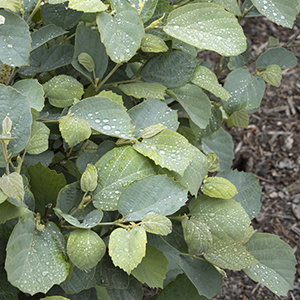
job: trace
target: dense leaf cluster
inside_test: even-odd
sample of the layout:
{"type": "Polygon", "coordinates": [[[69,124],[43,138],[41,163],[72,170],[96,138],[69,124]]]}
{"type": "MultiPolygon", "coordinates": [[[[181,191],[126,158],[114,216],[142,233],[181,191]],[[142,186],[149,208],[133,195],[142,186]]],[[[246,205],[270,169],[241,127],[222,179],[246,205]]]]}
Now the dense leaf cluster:
{"type": "Polygon", "coordinates": [[[233,144],[230,136],[221,126],[224,119],[231,125],[248,128],[248,114],[258,109],[267,82],[275,86],[280,86],[281,70],[295,66],[296,58],[287,48],[287,44],[278,47],[278,41],[270,37],[268,48],[256,61],[257,72],[253,74],[246,68],[251,56],[251,46],[239,23],[244,17],[265,16],[278,25],[292,27],[299,8],[298,0],[225,0],[168,1],[164,0],[113,0],[102,2],[98,0],[47,0],[0,0],[0,54],[1,62],[0,85],[0,251],[0,298],[14,300],[30,295],[37,299],[106,299],[111,300],[142,299],[142,283],[161,290],[153,299],[208,299],[221,292],[224,269],[243,270],[254,280],[264,284],[277,295],[284,295],[292,288],[295,262],[292,249],[277,237],[266,233],[254,233],[250,222],[260,210],[261,189],[253,174],[230,170],[233,157],[233,144]],[[204,50],[215,51],[221,55],[217,69],[212,71],[209,62],[197,60],[197,54],[204,50]],[[223,83],[219,74],[226,77],[223,83]]]}

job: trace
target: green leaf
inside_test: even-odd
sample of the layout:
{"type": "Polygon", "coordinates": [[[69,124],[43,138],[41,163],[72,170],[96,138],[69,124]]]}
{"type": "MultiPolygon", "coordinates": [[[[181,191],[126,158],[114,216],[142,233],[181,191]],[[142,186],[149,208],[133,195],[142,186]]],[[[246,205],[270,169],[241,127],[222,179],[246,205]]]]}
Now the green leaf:
{"type": "Polygon", "coordinates": [[[99,210],[93,210],[89,213],[86,216],[82,221],[83,222],[79,222],[79,220],[73,216],[69,214],[63,213],[60,208],[57,207],[53,209],[69,223],[74,226],[78,228],[82,228],[84,229],[91,228],[97,225],[101,220],[103,216],[103,212],[99,210]]]}
{"type": "Polygon", "coordinates": [[[205,195],[201,195],[196,198],[192,200],[189,206],[190,210],[190,214],[194,217],[200,219],[208,225],[212,234],[220,239],[225,239],[230,238],[234,240],[243,241],[247,238],[249,239],[252,233],[252,228],[248,226],[250,226],[251,221],[248,215],[241,205],[241,204],[231,199],[229,200],[215,198],[211,198],[205,195]]]}
{"type": "Polygon", "coordinates": [[[70,148],[85,140],[89,138],[91,134],[91,129],[89,124],[84,120],[80,118],[76,117],[66,116],[64,116],[59,119],[59,129],[61,133],[62,136],[67,143],[70,148]]]}
{"type": "Polygon", "coordinates": [[[180,256],[180,260],[179,265],[196,288],[199,294],[211,298],[217,294],[221,294],[222,280],[222,276],[216,269],[213,265],[206,261],[197,258],[193,258],[193,259],[188,256],[180,256]]]}
{"type": "Polygon", "coordinates": [[[0,204],[4,202],[8,197],[6,194],[5,195],[1,189],[0,190],[0,204]]]}
{"type": "Polygon", "coordinates": [[[228,171],[232,165],[232,161],[234,157],[234,155],[233,150],[234,146],[231,135],[228,133],[222,128],[221,128],[213,134],[207,137],[205,137],[201,139],[202,143],[202,147],[205,154],[207,154],[211,152],[213,152],[218,156],[219,160],[220,167],[219,168],[220,171],[228,171]]]}
{"type": "Polygon", "coordinates": [[[174,38],[173,40],[172,38],[172,47],[173,49],[177,49],[182,51],[194,57],[198,56],[197,55],[197,49],[195,47],[185,43],[182,41],[174,38]]]}
{"type": "Polygon", "coordinates": [[[144,140],[140,143],[134,144],[133,148],[137,151],[153,160],[157,164],[170,170],[179,173],[182,177],[192,158],[196,155],[194,148],[188,142],[184,137],[179,134],[168,129],[165,129],[153,137],[144,140]]]}
{"type": "MultiPolygon", "coordinates": [[[[42,55],[39,72],[44,72],[54,70],[67,65],[71,64],[73,55],[74,53],[74,45],[64,44],[62,45],[58,45],[51,47],[43,56],[42,55]]],[[[59,76],[54,77],[55,78],[59,76]]]]}
{"type": "Polygon", "coordinates": [[[70,0],[69,3],[69,8],[87,13],[91,13],[104,11],[107,9],[107,5],[105,5],[102,1],[98,0],[70,0]]]}
{"type": "MultiPolygon", "coordinates": [[[[62,288],[60,286],[56,285],[49,291],[48,295],[63,295],[61,296],[50,296],[52,297],[64,297],[68,299],[66,300],[69,300],[73,298],[77,298],[77,300],[83,300],[92,299],[96,299],[97,297],[96,292],[94,289],[90,289],[81,291],[78,295],[72,295],[66,294],[62,288]]],[[[57,300],[55,298],[53,299],[57,300]]],[[[57,299],[60,300],[62,299],[57,299]]],[[[64,298],[63,300],[65,300],[64,298]]]]}
{"type": "Polygon", "coordinates": [[[28,26],[22,18],[10,12],[5,10],[1,10],[0,15],[1,20],[0,33],[0,55],[2,63],[4,63],[10,66],[17,67],[27,65],[29,64],[29,56],[31,40],[28,26]]]}
{"type": "Polygon", "coordinates": [[[19,12],[21,8],[21,1],[19,0],[1,0],[0,3],[0,7],[3,8],[8,9],[14,12],[19,12]]]}
{"type": "Polygon", "coordinates": [[[269,65],[266,69],[263,75],[263,79],[268,83],[274,86],[279,87],[281,83],[282,76],[282,72],[280,66],[276,65],[269,65]]]}
{"type": "Polygon", "coordinates": [[[41,298],[41,300],[68,300],[70,299],[60,296],[48,296],[50,297],[41,298]]]}
{"type": "Polygon", "coordinates": [[[33,295],[39,292],[46,293],[54,284],[59,284],[66,279],[69,269],[69,264],[67,260],[65,248],[65,240],[58,227],[52,222],[47,223],[42,231],[37,231],[33,213],[29,213],[22,217],[14,229],[12,234],[9,239],[7,246],[7,255],[5,263],[5,267],[8,275],[8,279],[13,285],[17,287],[23,292],[33,295]]]}
{"type": "Polygon", "coordinates": [[[204,253],[202,252],[207,252],[211,246],[213,241],[212,235],[208,226],[200,219],[194,218],[190,218],[192,219],[183,219],[181,223],[182,223],[184,238],[188,246],[188,251],[190,255],[196,255],[204,253]]]}
{"type": "Polygon", "coordinates": [[[66,185],[66,181],[63,174],[57,174],[55,170],[51,170],[45,167],[40,163],[36,165],[28,167],[28,173],[30,178],[30,182],[31,190],[36,200],[35,204],[36,206],[36,211],[43,214],[45,210],[45,206],[51,202],[55,207],[57,197],[60,190],[66,185]],[[44,192],[47,191],[47,193],[44,192]]]}
{"type": "Polygon", "coordinates": [[[122,215],[126,217],[125,220],[132,221],[140,220],[148,214],[154,213],[164,215],[170,215],[177,211],[180,207],[184,205],[187,200],[187,189],[185,188],[179,183],[163,175],[157,175],[155,176],[151,176],[135,181],[129,185],[121,195],[118,205],[118,210],[122,215]],[[135,198],[131,196],[135,194],[135,198]]]}
{"type": "Polygon", "coordinates": [[[262,98],[265,90],[265,84],[263,80],[260,76],[252,76],[247,69],[237,69],[232,72],[227,76],[224,87],[231,94],[231,98],[227,101],[223,102],[223,106],[226,112],[230,115],[234,112],[242,109],[249,110],[259,107],[262,98]]]}
{"type": "Polygon", "coordinates": [[[191,119],[190,121],[190,125],[198,140],[199,139],[209,136],[210,135],[211,135],[220,129],[221,126],[223,121],[223,116],[221,111],[218,107],[212,106],[208,124],[204,129],[199,128],[191,119]]]}
{"type": "Polygon", "coordinates": [[[230,13],[225,11],[221,6],[210,3],[197,3],[183,6],[170,13],[168,18],[167,25],[164,29],[166,33],[174,37],[198,48],[210,50],[217,52],[222,55],[227,56],[237,55],[243,52],[246,47],[246,40],[243,31],[236,18],[230,13]]]}
{"type": "Polygon", "coordinates": [[[196,68],[196,69],[194,74],[191,80],[194,84],[198,85],[198,86],[207,90],[216,96],[220,98],[225,101],[227,101],[230,97],[231,96],[228,91],[226,91],[218,81],[218,80],[215,74],[209,69],[204,66],[200,65],[196,68]]]}
{"type": "Polygon", "coordinates": [[[120,268],[116,268],[113,263],[109,255],[105,255],[101,261],[102,269],[101,276],[101,280],[97,282],[97,285],[110,289],[115,289],[122,290],[120,289],[126,290],[129,286],[130,280],[130,276],[122,270],[120,268]]]}
{"type": "Polygon", "coordinates": [[[230,70],[233,70],[238,69],[244,67],[245,63],[245,61],[242,55],[241,54],[237,56],[231,56],[227,65],[230,70]]]}
{"type": "Polygon", "coordinates": [[[165,52],[169,50],[168,46],[166,44],[162,38],[161,40],[161,38],[151,34],[145,34],[141,42],[141,50],[144,52],[149,52],[154,53],[165,52]]]}
{"type": "Polygon", "coordinates": [[[63,108],[70,106],[75,102],[80,99],[84,92],[82,84],[77,81],[77,80],[70,76],[64,75],[59,75],[54,77],[46,83],[43,86],[46,95],[51,105],[56,107],[63,108]]]}
{"type": "Polygon", "coordinates": [[[72,231],[68,238],[67,245],[67,252],[70,259],[75,266],[82,270],[86,270],[95,267],[105,254],[106,250],[106,245],[96,232],[88,229],[77,229],[72,231]]]}
{"type": "MultiPolygon", "coordinates": [[[[11,138],[12,137],[16,138],[9,142],[8,147],[9,153],[12,153],[12,156],[15,156],[25,148],[29,139],[30,135],[30,130],[32,117],[30,111],[30,104],[28,98],[20,93],[12,87],[0,84],[0,132],[2,132],[2,123],[6,116],[9,116],[12,122],[11,138]]],[[[0,151],[0,155],[2,156],[2,151],[0,151]]]]}
{"type": "Polygon", "coordinates": [[[31,52],[30,55],[29,59],[30,65],[21,67],[18,69],[18,73],[19,73],[23,75],[32,77],[37,73],[38,73],[42,72],[41,68],[40,70],[41,60],[43,56],[46,52],[46,47],[44,46],[42,46],[37,49],[31,52]]]}
{"type": "Polygon", "coordinates": [[[133,131],[134,136],[138,138],[143,130],[153,125],[161,124],[166,126],[169,129],[175,131],[178,127],[179,123],[177,119],[177,115],[176,111],[171,109],[163,102],[159,100],[155,99],[148,99],[138,105],[134,106],[133,108],[128,111],[128,113],[131,119],[131,122],[134,127],[134,133],[133,131]]]}
{"type": "Polygon", "coordinates": [[[74,10],[68,8],[68,4],[67,2],[59,4],[51,5],[47,3],[43,6],[41,10],[41,14],[43,21],[47,24],[53,24],[66,30],[70,29],[76,25],[80,19],[83,13],[78,11],[74,10]]]}
{"type": "Polygon", "coordinates": [[[186,275],[182,274],[177,277],[175,281],[172,282],[168,285],[160,292],[158,293],[157,300],[167,300],[171,299],[176,300],[207,300],[209,299],[204,296],[200,296],[197,290],[193,284],[191,282],[186,275]]]}
{"type": "Polygon", "coordinates": [[[279,47],[280,48],[275,48],[269,49],[259,56],[259,57],[256,62],[256,68],[259,72],[260,71],[266,70],[269,65],[278,65],[281,69],[285,69],[295,67],[297,63],[297,59],[294,54],[290,51],[286,50],[285,48],[279,47]]]}
{"type": "Polygon", "coordinates": [[[154,12],[156,8],[158,1],[159,0],[145,0],[143,4],[143,7],[139,11],[141,18],[144,23],[148,21],[150,19],[154,12]]]}
{"type": "Polygon", "coordinates": [[[145,81],[150,82],[158,82],[167,87],[170,88],[178,87],[185,84],[192,77],[196,67],[200,61],[186,53],[179,50],[174,50],[176,51],[166,53],[166,54],[157,55],[148,60],[145,65],[142,69],[140,74],[145,81]]]}
{"type": "Polygon", "coordinates": [[[168,177],[173,177],[176,181],[180,182],[183,186],[187,187],[192,195],[197,195],[203,179],[207,175],[208,171],[208,167],[207,160],[205,156],[198,148],[194,147],[193,148],[197,154],[193,157],[183,175],[184,176],[182,176],[175,172],[166,171],[165,169],[161,170],[160,172],[164,174],[167,174],[168,177]]]}
{"type": "Polygon", "coordinates": [[[146,128],[141,132],[140,136],[144,139],[144,138],[148,138],[152,137],[168,127],[164,126],[166,125],[159,124],[155,124],[157,125],[152,125],[146,128]]]}
{"type": "Polygon", "coordinates": [[[97,174],[97,170],[95,166],[91,164],[88,164],[83,174],[82,174],[80,182],[81,188],[84,192],[94,191],[97,185],[97,179],[98,175],[97,174]]]}
{"type": "MultiPolygon", "coordinates": [[[[56,208],[60,208],[61,212],[65,214],[73,224],[79,225],[84,224],[79,222],[83,220],[84,223],[88,225],[87,221],[90,222],[88,216],[91,212],[95,210],[92,204],[87,205],[84,209],[80,209],[80,210],[74,213],[74,210],[78,208],[83,198],[84,194],[80,187],[80,182],[75,182],[65,186],[61,189],[57,198],[57,204],[56,208]],[[69,214],[71,213],[73,218],[70,218],[69,214]]],[[[103,217],[96,213],[89,215],[96,218],[90,220],[95,224],[97,223],[97,219],[101,220],[103,217]]],[[[60,219],[60,212],[58,215],[60,219]]]]}
{"type": "Polygon", "coordinates": [[[147,240],[146,233],[145,229],[139,226],[137,226],[128,231],[122,228],[118,228],[113,231],[110,236],[109,243],[109,253],[115,266],[119,267],[129,274],[141,262],[146,253],[146,244],[147,240]]]}
{"type": "Polygon", "coordinates": [[[163,283],[165,276],[168,271],[167,267],[169,263],[163,253],[152,246],[146,246],[146,254],[143,258],[140,264],[134,269],[133,269],[131,274],[142,283],[146,283],[150,288],[163,288],[163,283]]]}
{"type": "Polygon", "coordinates": [[[128,6],[121,10],[117,11],[115,15],[113,16],[105,12],[100,12],[97,16],[97,23],[101,37],[101,39],[106,48],[107,54],[110,56],[111,60],[117,63],[124,62],[128,61],[132,56],[134,56],[137,50],[140,46],[141,40],[144,35],[144,29],[142,21],[136,9],[132,7],[128,6]]]}
{"type": "Polygon", "coordinates": [[[159,214],[155,214],[151,213],[146,215],[142,217],[142,220],[141,225],[147,232],[160,235],[167,235],[172,232],[172,222],[168,218],[164,216],[159,214]]]}
{"type": "Polygon", "coordinates": [[[34,8],[37,3],[38,0],[30,1],[32,0],[23,0],[22,6],[23,6],[25,14],[30,13],[34,8]]]}
{"type": "Polygon", "coordinates": [[[214,172],[218,170],[219,168],[219,160],[217,156],[214,152],[211,152],[206,155],[206,156],[208,164],[208,172],[214,172]]]}
{"type": "Polygon", "coordinates": [[[32,38],[31,47],[31,51],[33,51],[39,47],[55,38],[67,33],[69,32],[64,30],[60,27],[58,27],[53,24],[49,24],[51,25],[44,26],[32,33],[31,38],[32,38]]]}
{"type": "Polygon", "coordinates": [[[187,84],[182,87],[172,90],[176,96],[175,100],[178,101],[187,113],[192,121],[200,128],[204,128],[208,125],[211,112],[211,104],[209,99],[203,91],[198,87],[191,84],[187,84]]]}
{"type": "Polygon", "coordinates": [[[0,179],[0,187],[1,189],[7,196],[15,199],[21,204],[24,199],[24,193],[25,193],[22,176],[18,173],[17,172],[13,172],[7,175],[3,175],[0,179]]]}
{"type": "Polygon", "coordinates": [[[93,193],[93,205],[99,209],[108,210],[117,210],[117,205],[121,194],[127,187],[131,183],[136,180],[152,175],[156,175],[156,168],[152,161],[138,153],[130,146],[124,146],[122,147],[114,148],[103,156],[95,165],[98,171],[98,185],[96,189],[93,193]]]}
{"type": "Polygon", "coordinates": [[[268,41],[267,48],[269,48],[274,47],[279,45],[279,40],[272,36],[270,36],[268,41]]]}
{"type": "Polygon", "coordinates": [[[45,124],[41,122],[33,121],[32,125],[31,126],[31,133],[30,138],[26,147],[26,152],[30,154],[39,154],[47,150],[48,148],[48,140],[50,132],[50,130],[45,124]]]}
{"type": "Polygon", "coordinates": [[[279,25],[283,25],[281,26],[286,27],[292,28],[294,22],[298,13],[297,9],[297,5],[299,4],[297,0],[289,0],[285,1],[275,0],[263,0],[265,1],[257,0],[252,0],[252,2],[260,13],[264,15],[269,19],[279,25]]]}
{"type": "MultiPolygon", "coordinates": [[[[0,295],[3,300],[16,300],[20,299],[18,297],[19,290],[10,284],[7,280],[7,276],[5,271],[4,268],[3,261],[2,264],[0,267],[0,295]]],[[[4,248],[3,249],[4,251],[4,248]]]]}
{"type": "Polygon", "coordinates": [[[48,3],[51,4],[59,4],[65,2],[64,0],[48,0],[48,3]]]}
{"type": "Polygon", "coordinates": [[[94,31],[83,26],[79,25],[76,30],[75,41],[75,51],[74,56],[72,62],[72,66],[78,71],[85,76],[93,83],[95,79],[91,70],[86,69],[79,61],[78,59],[81,54],[84,53],[88,54],[92,59],[95,66],[95,77],[101,79],[106,71],[108,63],[108,57],[104,46],[101,41],[98,33],[94,31]]]}
{"type": "Polygon", "coordinates": [[[67,280],[62,283],[60,285],[67,294],[77,294],[81,292],[81,291],[89,288],[89,285],[94,279],[96,268],[96,267],[91,269],[85,270],[81,270],[75,266],[73,265],[72,265],[69,276],[68,276],[67,280]]]}
{"type": "Polygon", "coordinates": [[[204,179],[203,184],[201,187],[201,192],[202,190],[203,194],[207,195],[213,198],[231,199],[232,198],[236,195],[237,191],[236,187],[228,180],[224,178],[220,177],[209,177],[204,179]]]}
{"type": "Polygon", "coordinates": [[[235,15],[241,15],[240,9],[238,4],[236,0],[214,0],[210,2],[212,2],[214,3],[222,6],[228,11],[235,15]]]}
{"type": "MultiPolygon", "coordinates": [[[[176,249],[166,242],[159,236],[154,234],[147,234],[147,245],[150,245],[161,251],[165,256],[168,259],[169,263],[168,268],[169,272],[175,269],[176,269],[180,272],[177,273],[182,273],[182,270],[178,268],[179,259],[179,255],[180,253],[176,249]]],[[[178,274],[173,278],[174,280],[175,278],[178,274]]],[[[168,272],[167,275],[168,277],[168,272]]]]}
{"type": "Polygon", "coordinates": [[[7,221],[15,218],[20,217],[24,215],[30,211],[27,208],[21,207],[16,206],[7,201],[4,201],[4,202],[0,204],[0,224],[4,224],[7,221]]]}
{"type": "Polygon", "coordinates": [[[194,145],[196,144],[198,140],[193,131],[190,127],[184,126],[179,126],[177,130],[178,133],[182,135],[188,140],[190,144],[194,145]]]}
{"type": "Polygon", "coordinates": [[[118,299],[127,300],[138,299],[142,299],[143,295],[143,291],[141,283],[136,279],[133,277],[130,278],[129,286],[125,289],[111,289],[107,288],[107,294],[108,294],[110,298],[108,299],[118,299]]]}
{"type": "Polygon", "coordinates": [[[13,86],[13,87],[28,98],[30,102],[31,107],[40,112],[43,109],[44,105],[44,93],[42,85],[40,84],[39,83],[37,79],[24,79],[16,82],[13,86]]]}
{"type": "Polygon", "coordinates": [[[122,84],[117,87],[127,95],[132,96],[138,98],[149,98],[160,99],[164,100],[164,96],[166,89],[162,84],[155,82],[156,83],[142,82],[135,82],[137,83],[122,84]]]}
{"type": "Polygon", "coordinates": [[[31,165],[35,165],[39,163],[40,163],[45,167],[49,166],[53,159],[54,155],[53,151],[47,150],[46,151],[41,153],[37,155],[32,155],[28,154],[26,155],[23,163],[27,168],[31,166],[31,165]]]}
{"type": "Polygon", "coordinates": [[[244,128],[248,128],[249,122],[249,117],[245,109],[240,109],[242,110],[236,111],[230,115],[229,120],[234,126],[236,126],[244,128]]]}
{"type": "Polygon", "coordinates": [[[276,235],[265,233],[255,233],[245,245],[247,250],[258,260],[258,263],[244,269],[245,273],[252,279],[259,282],[267,287],[274,293],[279,296],[283,295],[287,295],[288,291],[293,289],[296,260],[293,251],[290,246],[283,241],[276,235]]]}
{"type": "Polygon", "coordinates": [[[105,97],[121,105],[123,105],[123,101],[122,96],[119,95],[110,90],[109,91],[103,90],[96,96],[103,97],[105,97]]]}
{"type": "MultiPolygon", "coordinates": [[[[181,223],[177,222],[173,222],[172,225],[172,231],[169,235],[161,237],[162,240],[170,246],[177,251],[181,253],[188,253],[188,246],[185,241],[183,231],[183,227],[182,229],[181,223]]],[[[162,251],[163,251],[167,258],[169,258],[168,257],[164,251],[159,248],[158,249],[162,251]]],[[[176,263],[177,265],[178,263],[178,259],[176,263]]]]}
{"type": "Polygon", "coordinates": [[[132,139],[132,126],[130,122],[130,118],[127,113],[125,107],[105,97],[89,97],[77,103],[71,107],[69,113],[72,117],[76,117],[80,118],[85,119],[92,129],[107,135],[114,136],[122,138],[132,139]]]}
{"type": "Polygon", "coordinates": [[[255,17],[261,17],[262,15],[256,8],[253,4],[251,0],[245,0],[242,6],[242,9],[243,13],[246,9],[248,10],[245,16],[246,18],[255,17]]]}
{"type": "Polygon", "coordinates": [[[78,58],[78,62],[89,72],[93,72],[95,68],[94,60],[93,59],[88,53],[84,52],[83,52],[79,54],[77,60],[78,58]]]}
{"type": "MultiPolygon", "coordinates": [[[[166,21],[168,16],[170,12],[174,10],[173,6],[171,6],[169,2],[164,0],[158,0],[155,10],[152,16],[145,25],[145,28],[149,26],[154,23],[155,24],[157,24],[157,20],[161,20],[158,24],[158,25],[162,26],[166,25],[166,21]]],[[[172,38],[161,29],[157,28],[155,29],[147,30],[147,33],[149,33],[157,36],[161,38],[166,41],[171,39],[172,38]]]]}
{"type": "Polygon", "coordinates": [[[224,240],[214,237],[212,246],[208,250],[208,251],[204,253],[204,256],[208,261],[221,268],[233,270],[237,271],[250,266],[258,262],[247,250],[246,252],[246,247],[242,245],[239,241],[236,241],[229,239],[224,240]]]}
{"type": "MultiPolygon", "coordinates": [[[[79,155],[79,156],[76,163],[78,169],[80,173],[84,172],[88,164],[89,163],[94,164],[107,152],[113,149],[116,145],[111,141],[107,140],[103,142],[99,145],[100,146],[94,145],[98,148],[92,151],[85,151],[79,155]]],[[[89,141],[91,140],[87,140],[84,144],[83,146],[89,141]]],[[[83,147],[80,149],[84,150],[83,147]]]]}
{"type": "Polygon", "coordinates": [[[237,194],[232,198],[236,201],[240,203],[247,213],[252,220],[259,212],[261,208],[261,200],[260,202],[262,188],[259,185],[259,180],[255,178],[255,176],[251,173],[240,172],[236,170],[231,170],[225,173],[220,173],[216,176],[222,177],[227,179],[234,184],[237,189],[237,194]]]}

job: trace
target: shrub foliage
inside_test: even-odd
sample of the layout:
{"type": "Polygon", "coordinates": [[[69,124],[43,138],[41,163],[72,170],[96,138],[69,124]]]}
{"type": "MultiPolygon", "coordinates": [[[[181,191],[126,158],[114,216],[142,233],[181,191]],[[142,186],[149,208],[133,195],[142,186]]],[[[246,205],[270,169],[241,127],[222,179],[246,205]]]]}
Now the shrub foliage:
{"type": "Polygon", "coordinates": [[[247,67],[251,59],[251,43],[247,39],[239,22],[246,17],[265,16],[277,24],[291,28],[299,8],[298,0],[248,0],[244,1],[206,0],[139,0],[71,0],[67,2],[59,0],[0,0],[0,56],[1,60],[0,89],[0,174],[0,249],[1,253],[0,276],[0,299],[18,299],[30,295],[37,299],[59,300],[64,299],[142,299],[142,284],[161,289],[154,299],[196,299],[208,299],[221,292],[224,269],[244,270],[249,277],[265,285],[277,295],[284,295],[292,288],[296,262],[291,248],[277,237],[266,233],[254,233],[250,223],[259,211],[261,190],[253,174],[232,170],[233,144],[231,137],[221,126],[224,119],[231,125],[248,128],[248,114],[258,109],[267,82],[275,86],[280,86],[281,70],[296,66],[296,59],[286,44],[278,46],[279,41],[270,37],[267,50],[256,59],[256,73],[251,73],[247,67]],[[197,60],[197,54],[204,50],[217,52],[220,56],[217,68],[213,71],[209,62],[197,60]]]}

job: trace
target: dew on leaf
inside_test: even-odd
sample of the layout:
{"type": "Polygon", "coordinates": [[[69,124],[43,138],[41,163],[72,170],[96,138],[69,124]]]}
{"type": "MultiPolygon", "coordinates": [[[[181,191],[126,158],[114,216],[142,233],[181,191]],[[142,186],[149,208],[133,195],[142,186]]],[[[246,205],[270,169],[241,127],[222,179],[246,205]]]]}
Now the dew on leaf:
{"type": "Polygon", "coordinates": [[[106,130],[110,130],[111,128],[111,126],[107,125],[103,126],[103,129],[106,130]]]}

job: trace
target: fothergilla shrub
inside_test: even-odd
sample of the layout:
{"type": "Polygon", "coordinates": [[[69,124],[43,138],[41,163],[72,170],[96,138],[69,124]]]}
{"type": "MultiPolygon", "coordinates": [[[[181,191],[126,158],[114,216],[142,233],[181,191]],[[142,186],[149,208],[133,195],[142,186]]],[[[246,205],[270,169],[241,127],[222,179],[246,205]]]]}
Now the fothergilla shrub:
{"type": "Polygon", "coordinates": [[[221,126],[224,120],[231,125],[247,128],[249,120],[248,114],[258,109],[265,90],[265,82],[279,87],[282,70],[296,65],[296,57],[286,48],[278,46],[278,41],[272,38],[266,50],[257,58],[251,56],[251,44],[247,39],[239,22],[245,18],[263,16],[277,24],[291,28],[299,8],[298,0],[238,0],[187,1],[145,0],[114,0],[102,2],[98,0],[47,0],[0,0],[0,57],[1,61],[0,88],[0,252],[0,299],[24,299],[31,295],[35,299],[106,299],[110,300],[143,299],[142,283],[159,290],[153,299],[185,299],[188,293],[190,299],[209,299],[221,292],[224,269],[243,270],[250,278],[263,284],[277,295],[285,295],[292,288],[296,262],[291,248],[276,236],[266,233],[254,233],[251,222],[260,210],[261,188],[253,174],[232,170],[233,144],[231,137],[221,126]],[[203,49],[215,52],[221,56],[216,68],[210,67],[210,63],[196,58],[203,49]],[[256,60],[256,70],[251,74],[248,68],[250,58],[256,60]],[[220,81],[220,72],[227,77],[220,81]]]}

